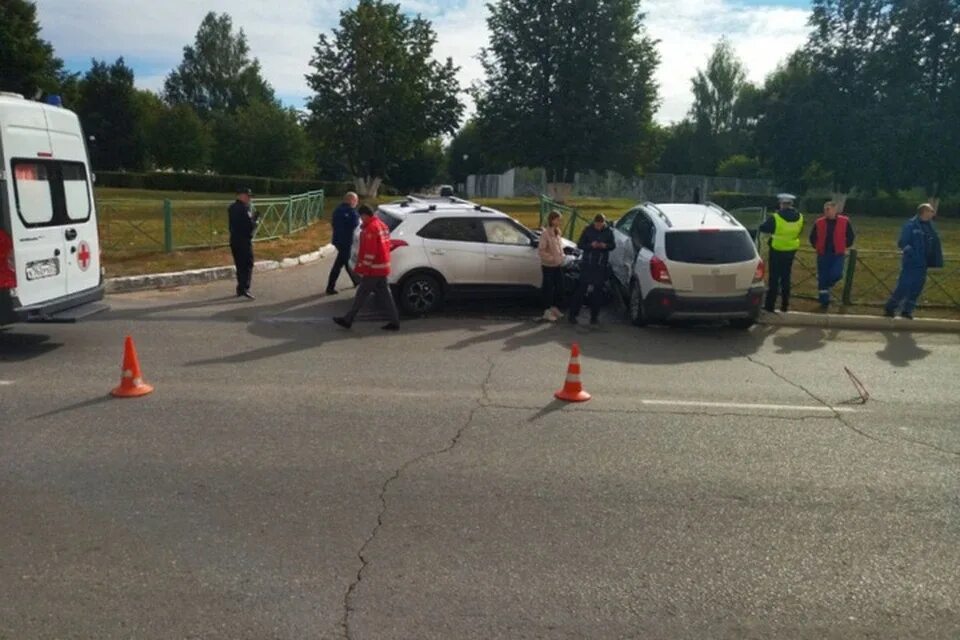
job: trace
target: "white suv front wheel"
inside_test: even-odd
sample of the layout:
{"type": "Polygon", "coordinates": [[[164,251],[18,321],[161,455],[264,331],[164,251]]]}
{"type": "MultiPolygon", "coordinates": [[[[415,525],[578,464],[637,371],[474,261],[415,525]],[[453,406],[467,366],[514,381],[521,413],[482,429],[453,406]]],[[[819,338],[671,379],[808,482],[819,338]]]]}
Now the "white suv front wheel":
{"type": "Polygon", "coordinates": [[[400,305],[404,312],[411,315],[422,315],[431,313],[438,310],[442,306],[443,300],[443,287],[435,276],[425,273],[420,273],[406,277],[402,282],[400,289],[400,305]]]}

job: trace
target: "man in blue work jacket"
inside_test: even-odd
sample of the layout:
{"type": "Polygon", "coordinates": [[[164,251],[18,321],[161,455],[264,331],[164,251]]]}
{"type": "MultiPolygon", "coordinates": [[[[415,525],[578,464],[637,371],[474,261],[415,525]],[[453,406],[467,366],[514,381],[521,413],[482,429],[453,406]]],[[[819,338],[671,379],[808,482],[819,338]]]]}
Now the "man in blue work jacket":
{"type": "Polygon", "coordinates": [[[901,269],[896,288],[885,306],[885,316],[893,317],[899,308],[903,318],[913,319],[913,314],[917,301],[923,290],[926,281],[928,268],[941,268],[944,264],[941,241],[932,222],[937,213],[932,205],[925,203],[918,207],[917,214],[903,226],[898,243],[902,253],[901,269]]]}
{"type": "Polygon", "coordinates": [[[343,201],[334,211],[331,218],[333,233],[332,243],[337,251],[337,256],[330,272],[326,291],[327,295],[337,295],[336,284],[342,269],[346,269],[348,276],[356,287],[360,279],[349,266],[349,262],[355,231],[359,225],[359,216],[357,210],[359,199],[356,193],[349,192],[344,195],[343,201]]]}

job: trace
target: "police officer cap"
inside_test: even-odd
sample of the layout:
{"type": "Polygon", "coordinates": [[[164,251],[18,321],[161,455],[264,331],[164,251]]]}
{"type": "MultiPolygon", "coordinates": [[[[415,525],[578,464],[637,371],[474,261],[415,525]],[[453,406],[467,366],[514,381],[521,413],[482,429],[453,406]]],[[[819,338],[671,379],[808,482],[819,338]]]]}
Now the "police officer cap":
{"type": "Polygon", "coordinates": [[[787,193],[779,193],[778,196],[778,201],[782,203],[792,204],[795,202],[796,198],[794,195],[787,193]]]}
{"type": "Polygon", "coordinates": [[[252,196],[253,194],[251,189],[246,187],[238,187],[236,191],[237,195],[245,194],[246,195],[252,196]]]}

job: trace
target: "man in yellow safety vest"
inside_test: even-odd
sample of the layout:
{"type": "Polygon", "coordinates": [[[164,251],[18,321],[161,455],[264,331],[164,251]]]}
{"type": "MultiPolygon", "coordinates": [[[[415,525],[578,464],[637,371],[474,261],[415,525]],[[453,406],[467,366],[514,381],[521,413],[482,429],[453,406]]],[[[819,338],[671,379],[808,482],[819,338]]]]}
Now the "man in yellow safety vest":
{"type": "Polygon", "coordinates": [[[800,238],[803,228],[803,217],[794,207],[795,196],[786,193],[778,194],[779,210],[767,218],[760,227],[759,231],[770,235],[769,244],[770,249],[768,263],[769,281],[765,304],[766,311],[774,312],[777,293],[781,295],[780,311],[788,312],[791,284],[792,268],[796,252],[800,246],[800,238]]]}

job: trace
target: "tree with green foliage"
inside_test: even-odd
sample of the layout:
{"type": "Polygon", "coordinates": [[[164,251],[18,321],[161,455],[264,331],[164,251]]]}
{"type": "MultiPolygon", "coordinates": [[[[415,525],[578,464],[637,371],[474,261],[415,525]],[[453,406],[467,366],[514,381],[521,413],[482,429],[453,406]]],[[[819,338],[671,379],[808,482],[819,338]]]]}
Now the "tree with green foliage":
{"type": "Polygon", "coordinates": [[[214,113],[235,110],[254,101],[271,102],[275,100],[273,89],[262,77],[259,62],[256,58],[251,59],[246,37],[242,29],[234,33],[232,18],[226,13],[219,15],[211,11],[204,18],[196,34],[194,46],[184,46],[182,63],[166,79],[164,87],[164,97],[169,104],[190,104],[199,115],[205,118],[214,113]]]}
{"type": "Polygon", "coordinates": [[[652,135],[652,116],[659,102],[653,74],[659,61],[654,40],[645,33],[639,0],[596,0],[588,10],[582,0],[502,0],[490,5],[490,46],[481,56],[487,77],[476,93],[478,117],[498,160],[524,166],[545,167],[549,182],[572,183],[576,172],[614,170],[631,175],[652,159],[645,157],[647,139],[652,135]]]}
{"type": "Polygon", "coordinates": [[[717,175],[721,177],[744,178],[748,179],[759,178],[761,175],[761,167],[760,162],[756,159],[740,154],[730,157],[720,162],[717,168],[717,175]]]}
{"type": "Polygon", "coordinates": [[[833,129],[828,120],[835,116],[830,92],[825,89],[825,79],[803,52],[797,52],[768,77],[764,85],[762,114],[757,125],[755,140],[761,163],[771,170],[778,185],[787,190],[802,190],[804,174],[812,162],[823,160],[833,152],[833,129]]]}
{"type": "Polygon", "coordinates": [[[311,115],[311,129],[320,146],[341,157],[355,179],[358,192],[369,197],[375,197],[383,180],[406,158],[428,140],[455,131],[463,111],[456,68],[450,58],[443,63],[432,60],[436,37],[430,22],[420,17],[407,17],[399,5],[377,0],[360,0],[356,7],[341,12],[339,25],[330,38],[321,34],[311,64],[313,72],[306,77],[314,93],[308,104],[311,115]]]}
{"type": "Polygon", "coordinates": [[[40,38],[40,26],[37,19],[35,3],[24,0],[1,0],[0,5],[0,91],[17,92],[31,99],[39,93],[50,93],[58,91],[63,84],[70,82],[72,76],[64,73],[62,60],[56,57],[52,45],[40,38]]]}
{"type": "Polygon", "coordinates": [[[283,108],[274,103],[254,102],[231,113],[222,114],[214,118],[213,131],[215,139],[213,168],[221,174],[295,178],[304,177],[308,170],[309,156],[309,146],[307,136],[296,111],[283,108]]]}
{"type": "Polygon", "coordinates": [[[450,179],[456,183],[465,183],[468,175],[492,173],[501,173],[507,168],[503,163],[498,163],[491,159],[485,139],[478,123],[474,118],[467,121],[452,139],[446,150],[446,163],[450,179]]]}
{"type": "Polygon", "coordinates": [[[195,171],[205,169],[209,164],[213,142],[211,134],[207,126],[190,104],[179,104],[167,108],[158,118],[153,136],[154,154],[158,167],[184,171],[195,171]]]}
{"type": "Polygon", "coordinates": [[[139,116],[133,70],[125,64],[123,58],[119,58],[112,64],[93,59],[91,68],[80,81],[77,113],[83,125],[85,134],[93,137],[90,146],[91,161],[95,169],[106,170],[129,170],[138,171],[144,169],[146,154],[146,140],[139,116]]]}
{"type": "Polygon", "coordinates": [[[691,81],[694,101],[690,111],[690,116],[697,128],[713,138],[735,131],[738,127],[736,103],[741,91],[747,83],[745,69],[729,41],[721,37],[707,63],[706,69],[699,70],[691,81]]]}
{"type": "Polygon", "coordinates": [[[404,193],[416,192],[437,184],[441,181],[441,171],[443,170],[445,161],[443,145],[440,139],[433,139],[425,142],[408,157],[400,161],[389,175],[390,185],[404,193]]]}
{"type": "Polygon", "coordinates": [[[160,120],[165,114],[170,109],[155,92],[144,90],[135,90],[134,101],[137,121],[141,129],[145,147],[144,166],[148,169],[155,169],[158,165],[157,159],[158,129],[160,120]]]}

